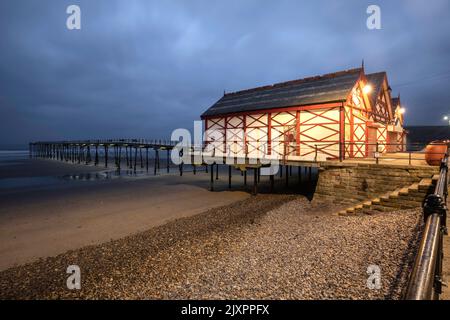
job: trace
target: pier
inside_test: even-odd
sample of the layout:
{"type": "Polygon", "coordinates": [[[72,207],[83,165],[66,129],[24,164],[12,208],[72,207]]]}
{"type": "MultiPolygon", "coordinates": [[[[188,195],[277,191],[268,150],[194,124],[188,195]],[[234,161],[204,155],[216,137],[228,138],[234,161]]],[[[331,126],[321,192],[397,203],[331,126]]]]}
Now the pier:
{"type": "Polygon", "coordinates": [[[103,164],[108,169],[109,161],[112,157],[116,169],[119,170],[124,167],[136,171],[138,167],[145,168],[148,173],[150,163],[149,152],[154,152],[154,175],[161,167],[161,161],[160,152],[167,152],[166,165],[166,170],[169,171],[170,163],[170,151],[174,148],[175,143],[164,140],[126,139],[110,139],[106,140],[90,140],[68,141],[38,142],[33,142],[29,143],[29,150],[30,158],[45,158],[80,164],[94,164],[95,166],[103,164]]]}

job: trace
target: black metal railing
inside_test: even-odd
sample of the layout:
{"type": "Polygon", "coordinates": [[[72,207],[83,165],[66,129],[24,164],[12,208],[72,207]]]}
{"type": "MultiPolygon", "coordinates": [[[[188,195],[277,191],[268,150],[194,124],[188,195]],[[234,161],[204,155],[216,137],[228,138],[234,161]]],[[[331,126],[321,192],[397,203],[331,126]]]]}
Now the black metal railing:
{"type": "Polygon", "coordinates": [[[448,173],[449,147],[441,163],[439,176],[434,193],[429,195],[426,199],[423,208],[425,227],[410,279],[408,285],[405,299],[410,300],[436,300],[442,292],[442,287],[443,237],[447,232],[446,225],[448,185],[448,173]]]}

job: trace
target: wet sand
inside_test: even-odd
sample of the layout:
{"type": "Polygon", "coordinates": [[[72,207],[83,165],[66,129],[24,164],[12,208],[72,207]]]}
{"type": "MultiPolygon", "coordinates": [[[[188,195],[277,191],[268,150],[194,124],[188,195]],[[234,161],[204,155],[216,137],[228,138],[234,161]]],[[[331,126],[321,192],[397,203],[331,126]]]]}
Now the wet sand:
{"type": "Polygon", "coordinates": [[[0,168],[0,181],[12,181],[31,178],[39,182],[30,186],[15,186],[8,188],[4,186],[0,188],[0,271],[16,265],[31,262],[39,258],[54,256],[69,250],[117,239],[155,227],[177,218],[191,216],[215,207],[232,203],[250,196],[246,191],[226,191],[225,178],[217,184],[217,192],[208,192],[209,175],[201,171],[195,175],[187,171],[181,178],[175,170],[169,175],[130,178],[124,177],[92,181],[75,181],[66,178],[83,173],[101,173],[105,168],[64,163],[56,161],[28,159],[4,164],[0,168]]]}

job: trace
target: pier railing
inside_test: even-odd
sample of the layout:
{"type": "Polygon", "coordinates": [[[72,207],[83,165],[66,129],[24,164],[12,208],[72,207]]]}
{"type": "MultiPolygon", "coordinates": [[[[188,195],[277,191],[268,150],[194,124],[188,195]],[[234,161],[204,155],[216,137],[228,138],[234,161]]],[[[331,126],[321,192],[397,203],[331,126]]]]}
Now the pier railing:
{"type": "Polygon", "coordinates": [[[429,195],[426,199],[423,209],[425,227],[410,279],[408,285],[405,299],[410,300],[433,300],[438,299],[442,291],[443,236],[447,233],[446,225],[448,185],[448,173],[449,147],[441,163],[439,176],[434,193],[429,195]]]}
{"type": "MultiPolygon", "coordinates": [[[[445,152],[438,149],[446,149],[448,143],[441,143],[446,148],[439,148],[439,143],[434,143],[437,151],[427,150],[425,144],[413,144],[378,142],[374,143],[358,142],[313,142],[303,141],[299,143],[288,141],[229,141],[225,142],[221,141],[206,141],[198,145],[190,145],[187,150],[183,145],[184,154],[201,154],[206,157],[256,159],[269,159],[276,160],[283,165],[292,162],[303,162],[344,161],[363,161],[367,163],[384,164],[419,165],[426,165],[426,156],[439,159],[444,157],[445,152]]],[[[115,149],[120,154],[122,148],[126,150],[130,149],[171,150],[175,148],[179,142],[170,140],[128,139],[100,139],[98,140],[59,141],[34,142],[30,143],[30,155],[49,158],[67,158],[67,153],[89,153],[90,149],[102,149],[106,155],[107,151],[115,149]]]]}

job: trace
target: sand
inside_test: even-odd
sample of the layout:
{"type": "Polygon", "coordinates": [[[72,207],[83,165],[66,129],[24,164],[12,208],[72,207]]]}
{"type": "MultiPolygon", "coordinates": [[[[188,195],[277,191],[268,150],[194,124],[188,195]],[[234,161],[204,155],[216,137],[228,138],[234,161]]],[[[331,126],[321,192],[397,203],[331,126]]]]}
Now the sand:
{"type": "Polygon", "coordinates": [[[179,219],[135,235],[98,245],[89,246],[39,261],[0,272],[0,299],[363,299],[400,299],[404,290],[419,238],[418,234],[421,227],[420,210],[404,211],[347,217],[333,215],[334,204],[312,204],[302,196],[262,194],[228,205],[212,209],[197,215],[179,219]],[[68,265],[78,265],[81,273],[81,290],[69,290],[66,285],[68,265]],[[375,265],[379,268],[380,282],[377,288],[368,286],[368,268],[375,265]]]}
{"type": "MultiPolygon", "coordinates": [[[[217,192],[208,192],[209,175],[201,171],[194,176],[191,172],[186,172],[182,178],[174,170],[173,174],[155,177],[151,176],[140,178],[122,178],[100,181],[71,181],[63,180],[42,185],[28,187],[6,188],[0,189],[0,271],[16,265],[31,262],[39,258],[54,256],[69,250],[124,237],[160,225],[177,218],[194,215],[214,207],[228,204],[249,197],[249,193],[241,191],[225,191],[224,182],[218,185],[217,192]]],[[[91,166],[68,164],[56,161],[44,160],[24,160],[0,167],[0,179],[20,177],[42,178],[69,175],[88,172],[99,172],[105,169],[91,166]]]]}

